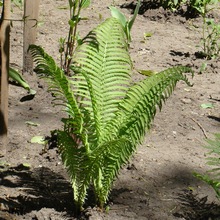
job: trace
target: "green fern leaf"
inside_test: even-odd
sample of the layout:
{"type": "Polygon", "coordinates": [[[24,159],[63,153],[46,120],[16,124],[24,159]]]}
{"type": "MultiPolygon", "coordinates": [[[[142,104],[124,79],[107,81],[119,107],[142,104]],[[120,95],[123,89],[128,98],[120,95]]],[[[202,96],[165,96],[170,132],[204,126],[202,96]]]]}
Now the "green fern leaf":
{"type": "Polygon", "coordinates": [[[123,98],[127,90],[130,81],[132,64],[130,58],[127,47],[126,38],[123,28],[117,19],[111,18],[100,25],[85,38],[83,44],[79,46],[75,54],[74,60],[75,62],[71,69],[75,72],[72,78],[72,83],[74,86],[74,90],[80,98],[82,105],[91,112],[93,112],[92,118],[93,116],[97,134],[97,138],[98,140],[106,124],[112,117],[117,110],[118,104],[121,98],[123,98]]]}
{"type": "Polygon", "coordinates": [[[76,204],[80,209],[84,203],[87,193],[88,187],[89,187],[92,180],[91,177],[94,176],[93,170],[87,171],[85,165],[89,163],[90,159],[87,152],[85,148],[81,147],[78,146],[78,142],[77,144],[72,137],[65,131],[58,131],[58,135],[60,154],[61,152],[62,159],[69,175],[72,186],[74,193],[74,200],[76,204]],[[87,174],[90,173],[90,175],[87,174]]]}
{"type": "Polygon", "coordinates": [[[215,191],[218,198],[220,199],[220,161],[219,157],[220,153],[220,134],[218,133],[214,135],[216,137],[213,139],[207,139],[206,141],[208,145],[204,146],[206,148],[210,150],[208,154],[213,156],[211,158],[211,156],[207,158],[207,164],[212,167],[215,167],[208,171],[207,171],[205,175],[197,174],[199,173],[193,173],[195,174],[193,175],[202,180],[211,186],[215,191]]]}
{"type": "Polygon", "coordinates": [[[189,85],[190,85],[189,81],[183,73],[191,71],[191,69],[186,67],[178,66],[166,70],[147,78],[132,86],[129,90],[123,101],[120,103],[118,113],[117,111],[115,117],[106,127],[106,133],[112,136],[125,135],[131,138],[132,142],[136,144],[139,143],[142,138],[145,134],[147,129],[149,129],[152,121],[155,115],[157,106],[161,109],[163,101],[165,101],[171,94],[176,84],[179,80],[183,80],[189,85]]]}
{"type": "Polygon", "coordinates": [[[83,127],[84,122],[83,118],[83,114],[78,105],[77,100],[73,93],[70,82],[63,72],[56,64],[52,57],[47,54],[40,46],[30,45],[29,50],[33,57],[36,64],[35,71],[39,75],[47,80],[50,86],[48,90],[55,95],[54,101],[58,104],[64,105],[65,110],[72,119],[72,122],[69,124],[71,131],[74,129],[75,134],[80,136],[80,138],[83,142],[86,147],[89,153],[89,148],[87,140],[87,136],[83,127]]]}
{"type": "Polygon", "coordinates": [[[96,195],[98,195],[98,196],[101,208],[107,200],[109,194],[111,190],[113,180],[115,179],[117,175],[123,164],[126,164],[133,152],[134,148],[131,143],[128,139],[121,137],[123,138],[116,139],[105,143],[94,151],[92,155],[96,155],[94,158],[94,162],[99,160],[99,166],[101,170],[101,180],[98,187],[98,183],[97,185],[94,178],[96,195]]]}
{"type": "Polygon", "coordinates": [[[125,97],[119,105],[119,109],[113,118],[105,128],[105,135],[102,140],[103,144],[100,145],[92,154],[100,164],[102,180],[100,185],[103,186],[97,189],[103,193],[98,193],[102,196],[101,201],[106,201],[112,182],[117,175],[119,170],[123,164],[127,162],[130,157],[136,149],[137,144],[139,144],[149,128],[155,115],[157,106],[162,107],[162,101],[165,101],[171,94],[178,80],[182,80],[190,85],[185,75],[182,74],[185,72],[191,72],[191,68],[183,67],[178,67],[172,68],[152,76],[136,84],[130,88],[125,97]]]}

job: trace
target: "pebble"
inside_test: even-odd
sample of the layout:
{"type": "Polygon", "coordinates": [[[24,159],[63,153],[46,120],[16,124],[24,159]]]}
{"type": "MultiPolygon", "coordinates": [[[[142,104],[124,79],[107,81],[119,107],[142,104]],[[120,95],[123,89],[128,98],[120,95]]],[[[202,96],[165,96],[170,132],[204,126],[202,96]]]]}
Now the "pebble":
{"type": "Polygon", "coordinates": [[[192,103],[192,100],[188,98],[185,98],[181,99],[181,102],[185,104],[188,104],[192,103]]]}

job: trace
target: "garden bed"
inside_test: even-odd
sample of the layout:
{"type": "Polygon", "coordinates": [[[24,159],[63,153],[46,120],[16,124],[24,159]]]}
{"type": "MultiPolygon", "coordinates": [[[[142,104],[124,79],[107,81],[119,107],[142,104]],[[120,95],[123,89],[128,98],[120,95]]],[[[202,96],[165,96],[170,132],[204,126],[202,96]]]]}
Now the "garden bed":
{"type": "MultiPolygon", "coordinates": [[[[220,88],[219,59],[207,60],[195,56],[200,49],[195,46],[200,44],[202,21],[200,17],[194,18],[186,17],[184,13],[172,13],[161,8],[147,9],[142,8],[142,14],[137,17],[132,32],[131,55],[134,62],[134,79],[138,80],[144,77],[138,73],[137,69],[142,69],[158,71],[177,65],[188,65],[196,72],[194,78],[190,79],[194,86],[189,87],[182,83],[178,84],[173,94],[163,107],[161,112],[158,111],[151,130],[128,164],[121,171],[113,186],[109,201],[109,212],[103,212],[92,206],[92,201],[88,202],[80,219],[113,219],[118,220],[137,219],[162,220],[183,219],[216,219],[220,216],[219,203],[212,188],[208,186],[193,176],[194,171],[204,173],[208,169],[205,159],[207,150],[202,147],[205,137],[212,138],[220,129],[220,88]],[[203,63],[207,63],[207,69],[201,73],[200,68],[203,63]],[[212,108],[202,108],[201,104],[211,103],[212,108]]],[[[60,119],[64,114],[59,107],[53,108],[51,102],[53,97],[47,91],[47,85],[34,74],[32,75],[25,73],[24,77],[37,92],[34,98],[29,100],[23,98],[28,94],[25,90],[14,85],[10,85],[9,118],[9,142],[6,156],[0,159],[0,219],[60,219],[75,219],[72,191],[66,172],[63,167],[56,146],[52,145],[46,147],[30,142],[32,137],[39,135],[50,137],[50,131],[61,127],[60,119]]],[[[41,2],[40,9],[40,24],[36,43],[40,45],[59,62],[58,39],[68,33],[68,18],[67,1],[58,1],[46,0],[41,2]]],[[[113,2],[104,0],[92,2],[91,6],[83,12],[83,16],[88,18],[79,25],[82,36],[110,15],[108,7],[113,2]]],[[[22,66],[22,22],[14,21],[11,36],[11,65],[21,70],[22,66]]],[[[117,7],[123,6],[122,11],[129,17],[132,12],[131,2],[113,1],[117,7]]],[[[22,13],[19,9],[15,9],[13,14],[14,18],[21,18],[22,13]]],[[[220,15],[215,14],[217,20],[220,15]]]]}

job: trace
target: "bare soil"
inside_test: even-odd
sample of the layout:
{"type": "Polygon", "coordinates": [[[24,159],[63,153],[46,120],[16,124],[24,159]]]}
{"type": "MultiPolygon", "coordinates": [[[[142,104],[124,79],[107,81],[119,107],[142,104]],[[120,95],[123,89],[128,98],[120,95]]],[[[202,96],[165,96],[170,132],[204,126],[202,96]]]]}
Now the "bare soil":
{"type": "MultiPolygon", "coordinates": [[[[37,92],[34,98],[24,101],[27,93],[23,88],[10,84],[9,119],[9,142],[6,155],[0,159],[0,219],[9,220],[31,219],[35,220],[88,219],[94,220],[105,219],[125,220],[130,219],[169,220],[180,219],[197,220],[220,219],[220,206],[213,189],[208,186],[193,176],[194,171],[204,173],[209,168],[205,163],[207,150],[202,147],[205,137],[212,138],[213,134],[220,131],[220,88],[219,59],[211,60],[200,59],[195,55],[200,49],[195,45],[199,45],[201,37],[201,17],[191,18],[182,11],[173,13],[157,7],[148,2],[143,5],[135,23],[132,33],[131,55],[136,69],[145,69],[159,71],[177,65],[187,65],[193,68],[195,74],[194,78],[190,79],[194,86],[189,87],[179,82],[173,94],[163,107],[161,112],[158,111],[151,130],[128,164],[121,171],[113,186],[109,201],[109,212],[101,212],[91,203],[86,204],[84,212],[79,217],[75,217],[72,190],[56,148],[52,145],[46,149],[41,145],[29,142],[33,136],[39,135],[51,137],[50,131],[61,127],[60,120],[63,114],[58,107],[53,107],[51,103],[52,97],[47,91],[47,85],[34,74],[24,73],[24,77],[37,92]],[[200,108],[203,103],[212,103],[214,108],[200,108]],[[203,63],[207,63],[207,69],[200,75],[200,68],[203,63]],[[151,37],[144,38],[144,33],[152,33],[151,37]],[[28,121],[35,122],[37,126],[29,125],[28,121]],[[30,164],[29,168],[24,164],[30,164]]],[[[48,53],[59,60],[58,45],[58,38],[67,36],[68,28],[68,9],[60,9],[67,5],[67,0],[43,0],[40,6],[40,20],[42,24],[38,29],[37,44],[43,46],[48,53]]],[[[91,6],[82,13],[87,19],[79,26],[82,36],[111,14],[108,8],[113,2],[108,0],[92,2],[91,6]]],[[[22,46],[23,22],[14,21],[11,33],[11,65],[22,71],[22,46]]],[[[115,0],[114,4],[118,7],[129,17],[132,13],[135,2],[115,0]]],[[[13,13],[14,19],[22,19],[22,11],[15,8],[13,13]]],[[[134,70],[134,79],[138,80],[143,77],[134,70]]],[[[213,15],[218,21],[220,17],[219,12],[213,15]]]]}

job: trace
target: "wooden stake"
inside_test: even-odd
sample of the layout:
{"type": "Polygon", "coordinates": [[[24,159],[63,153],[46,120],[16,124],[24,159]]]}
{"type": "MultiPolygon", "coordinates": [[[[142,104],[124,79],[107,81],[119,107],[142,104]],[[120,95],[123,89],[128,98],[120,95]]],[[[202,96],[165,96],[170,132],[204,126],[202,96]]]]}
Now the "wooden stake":
{"type": "Polygon", "coordinates": [[[6,153],[7,146],[8,140],[7,141],[8,125],[8,80],[9,66],[9,62],[10,34],[10,16],[11,4],[11,0],[4,0],[3,3],[3,17],[1,21],[1,25],[0,29],[1,29],[0,35],[1,49],[1,76],[0,97],[0,148],[0,156],[5,155],[6,153]]]}
{"type": "Polygon", "coordinates": [[[24,3],[24,26],[23,43],[24,41],[23,50],[23,72],[33,73],[33,61],[31,56],[30,53],[27,52],[30,44],[34,44],[36,39],[38,17],[39,13],[39,8],[40,0],[25,0],[24,3]]]}

